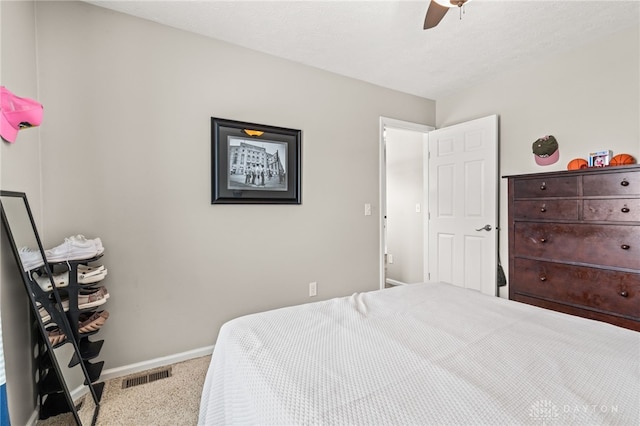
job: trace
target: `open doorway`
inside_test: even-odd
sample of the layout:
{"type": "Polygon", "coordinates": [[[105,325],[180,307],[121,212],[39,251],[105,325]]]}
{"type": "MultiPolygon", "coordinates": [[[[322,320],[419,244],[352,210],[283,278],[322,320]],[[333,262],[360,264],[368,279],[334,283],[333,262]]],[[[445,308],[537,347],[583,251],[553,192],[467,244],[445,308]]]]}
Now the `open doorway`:
{"type": "Polygon", "coordinates": [[[426,188],[428,141],[427,135],[434,127],[382,117],[380,123],[380,177],[381,207],[380,228],[381,232],[380,263],[381,288],[425,281],[426,238],[427,206],[428,199],[426,188]]]}

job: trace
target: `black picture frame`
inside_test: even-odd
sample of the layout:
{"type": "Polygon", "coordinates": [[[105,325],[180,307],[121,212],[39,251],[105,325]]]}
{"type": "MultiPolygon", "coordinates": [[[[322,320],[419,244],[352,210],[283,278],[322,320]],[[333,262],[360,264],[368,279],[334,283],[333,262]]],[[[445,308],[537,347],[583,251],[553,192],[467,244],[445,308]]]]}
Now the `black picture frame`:
{"type": "Polygon", "coordinates": [[[244,122],[221,118],[211,117],[212,143],[211,147],[212,161],[212,185],[211,204],[301,204],[301,130],[244,122]]]}

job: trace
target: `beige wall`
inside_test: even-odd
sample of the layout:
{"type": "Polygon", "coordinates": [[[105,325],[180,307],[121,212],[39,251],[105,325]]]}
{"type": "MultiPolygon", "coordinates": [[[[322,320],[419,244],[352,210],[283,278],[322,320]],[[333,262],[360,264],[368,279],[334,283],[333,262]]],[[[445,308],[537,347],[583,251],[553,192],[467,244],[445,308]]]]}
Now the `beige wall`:
{"type": "Polygon", "coordinates": [[[41,99],[46,106],[47,125],[42,127],[45,245],[57,245],[65,236],[80,233],[88,237],[101,237],[106,248],[104,261],[110,273],[105,283],[112,297],[104,307],[112,314],[99,336],[105,339],[102,354],[107,369],[212,345],[222,323],[239,315],[378,288],[379,120],[381,115],[430,125],[435,120],[435,102],[403,94],[82,3],[44,2],[37,4],[39,79],[41,99]],[[210,205],[210,120],[211,116],[302,129],[302,205],[210,205]],[[318,282],[318,298],[308,298],[308,283],[318,282]],[[363,203],[372,203],[373,216],[363,215],[363,203]]]}
{"type": "MultiPolygon", "coordinates": [[[[560,170],[565,170],[568,162],[575,157],[586,158],[590,152],[611,148],[614,153],[628,153],[640,160],[640,33],[637,27],[588,45],[559,57],[537,58],[535,65],[497,75],[490,81],[447,98],[437,100],[437,128],[479,117],[495,114],[500,115],[500,176],[514,174],[560,170]],[[531,150],[532,143],[538,138],[548,134],[556,135],[560,148],[560,159],[556,164],[543,167],[536,165],[531,150]]],[[[500,240],[503,264],[507,266],[507,194],[506,179],[501,181],[501,226],[503,230],[500,240]]]]}

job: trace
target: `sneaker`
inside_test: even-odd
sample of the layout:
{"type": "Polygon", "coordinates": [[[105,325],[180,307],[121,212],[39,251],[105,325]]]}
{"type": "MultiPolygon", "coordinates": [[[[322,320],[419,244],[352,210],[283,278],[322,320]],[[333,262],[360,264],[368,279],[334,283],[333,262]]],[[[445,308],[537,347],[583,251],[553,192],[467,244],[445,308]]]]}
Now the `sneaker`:
{"type": "MultiPolygon", "coordinates": [[[[80,291],[78,295],[78,309],[85,309],[95,307],[105,303],[109,296],[108,292],[104,286],[99,287],[99,288],[87,291],[80,291]]],[[[64,300],[63,305],[64,307],[64,300]]]]}
{"type": "Polygon", "coordinates": [[[43,259],[39,249],[34,249],[27,247],[23,247],[18,250],[24,271],[28,271],[44,265],[43,259]]]}
{"type": "Polygon", "coordinates": [[[91,332],[96,331],[105,323],[109,316],[109,311],[98,311],[100,312],[89,313],[80,315],[78,325],[78,333],[87,333],[91,332]]]}
{"type": "MultiPolygon", "coordinates": [[[[105,287],[102,286],[96,289],[82,290],[81,289],[78,295],[77,304],[78,309],[86,309],[98,306],[104,304],[110,296],[105,287]]],[[[69,310],[69,300],[66,296],[61,300],[61,304],[65,312],[69,310]]]]}
{"type": "Polygon", "coordinates": [[[96,249],[98,254],[102,254],[104,251],[104,247],[103,247],[101,239],[99,238],[89,239],[89,240],[83,235],[79,234],[74,236],[68,237],[73,241],[74,241],[80,244],[92,244],[94,245],[96,249]]]}
{"type": "MultiPolygon", "coordinates": [[[[47,292],[52,290],[51,282],[47,275],[41,275],[35,272],[32,275],[33,278],[43,291],[47,292]]],[[[54,284],[58,288],[67,286],[69,281],[68,278],[68,271],[53,275],[54,284]]]]}
{"type": "Polygon", "coordinates": [[[91,258],[97,256],[99,253],[94,242],[92,241],[83,241],[71,238],[65,238],[63,243],[51,249],[46,249],[45,254],[48,262],[54,263],[57,262],[62,262],[72,260],[82,260],[91,258]]]}

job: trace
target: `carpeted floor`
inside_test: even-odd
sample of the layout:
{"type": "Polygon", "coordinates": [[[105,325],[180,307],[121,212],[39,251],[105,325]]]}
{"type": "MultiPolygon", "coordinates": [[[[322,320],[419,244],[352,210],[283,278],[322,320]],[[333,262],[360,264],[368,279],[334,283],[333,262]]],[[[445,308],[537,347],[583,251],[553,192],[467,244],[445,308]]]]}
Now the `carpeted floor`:
{"type": "MultiPolygon", "coordinates": [[[[158,426],[197,425],[200,398],[206,373],[211,357],[206,356],[171,365],[171,376],[124,389],[122,385],[124,380],[163,369],[156,369],[110,380],[106,382],[100,405],[96,426],[145,426],[149,425],[158,426]]],[[[74,424],[72,415],[65,414],[44,420],[38,420],[36,424],[40,426],[65,426],[74,424]]],[[[90,425],[92,420],[85,421],[86,411],[93,412],[93,407],[83,407],[79,412],[84,424],[90,425]]]]}

